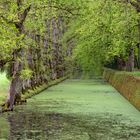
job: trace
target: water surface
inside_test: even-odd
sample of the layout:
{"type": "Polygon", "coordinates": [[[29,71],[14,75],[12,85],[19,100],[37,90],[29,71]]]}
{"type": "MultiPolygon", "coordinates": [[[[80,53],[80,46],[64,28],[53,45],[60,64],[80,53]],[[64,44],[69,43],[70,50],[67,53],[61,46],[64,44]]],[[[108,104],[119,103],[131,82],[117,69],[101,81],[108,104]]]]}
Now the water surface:
{"type": "Polygon", "coordinates": [[[9,113],[1,114],[0,119],[0,139],[11,140],[26,140],[30,139],[35,140],[140,140],[140,112],[137,110],[124,98],[112,87],[101,79],[97,79],[95,80],[68,80],[56,86],[52,87],[38,95],[34,96],[33,98],[29,99],[26,105],[17,106],[14,112],[9,113]]]}

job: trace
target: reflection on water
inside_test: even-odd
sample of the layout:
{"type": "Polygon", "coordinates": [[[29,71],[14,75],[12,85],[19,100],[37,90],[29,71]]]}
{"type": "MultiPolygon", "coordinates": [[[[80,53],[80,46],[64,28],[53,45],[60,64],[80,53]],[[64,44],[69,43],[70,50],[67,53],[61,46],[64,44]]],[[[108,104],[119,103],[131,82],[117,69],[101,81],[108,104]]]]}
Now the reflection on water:
{"type": "Polygon", "coordinates": [[[40,140],[51,138],[51,135],[56,133],[57,134],[62,128],[61,118],[59,114],[49,114],[37,113],[33,112],[31,113],[27,112],[25,113],[17,113],[12,115],[8,117],[8,120],[10,124],[10,138],[13,139],[33,139],[40,140]]]}
{"type": "Polygon", "coordinates": [[[7,139],[9,134],[9,130],[11,129],[9,129],[10,125],[8,121],[7,122],[7,118],[6,120],[5,118],[0,116],[0,139],[4,138],[7,139]]]}
{"type": "Polygon", "coordinates": [[[140,140],[140,124],[138,125],[132,125],[132,123],[125,124],[122,120],[122,116],[113,116],[113,114],[95,114],[94,117],[84,116],[83,117],[73,116],[61,114],[52,113],[30,112],[27,111],[23,112],[15,112],[9,115],[7,121],[5,119],[1,120],[1,125],[3,121],[3,129],[1,126],[0,130],[4,130],[0,132],[0,138],[2,139],[17,140],[67,140],[111,140],[109,139],[118,140],[140,140]]]}
{"type": "Polygon", "coordinates": [[[88,136],[88,135],[80,130],[76,124],[75,119],[74,117],[66,116],[61,114],[51,113],[32,112],[16,112],[9,115],[7,121],[9,122],[10,130],[6,130],[9,131],[8,138],[6,133],[5,136],[1,135],[0,134],[0,138],[7,138],[7,139],[12,140],[25,140],[29,139],[38,140],[64,140],[69,139],[86,140],[88,136]]]}

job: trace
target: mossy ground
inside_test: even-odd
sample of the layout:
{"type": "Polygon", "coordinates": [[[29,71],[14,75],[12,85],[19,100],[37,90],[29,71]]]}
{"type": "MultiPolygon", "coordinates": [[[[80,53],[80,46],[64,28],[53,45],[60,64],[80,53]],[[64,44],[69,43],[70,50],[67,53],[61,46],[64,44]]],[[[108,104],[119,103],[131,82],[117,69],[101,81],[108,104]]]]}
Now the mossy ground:
{"type": "MultiPolygon", "coordinates": [[[[7,121],[10,128],[9,135],[10,139],[25,139],[48,140],[140,140],[140,112],[133,107],[130,103],[119,94],[116,90],[101,79],[97,79],[95,80],[68,80],[56,86],[54,86],[45,91],[40,94],[29,99],[27,105],[18,106],[15,108],[15,112],[3,114],[0,118],[7,118],[7,121]]],[[[1,134],[0,133],[0,138],[3,138],[1,134]]]]}

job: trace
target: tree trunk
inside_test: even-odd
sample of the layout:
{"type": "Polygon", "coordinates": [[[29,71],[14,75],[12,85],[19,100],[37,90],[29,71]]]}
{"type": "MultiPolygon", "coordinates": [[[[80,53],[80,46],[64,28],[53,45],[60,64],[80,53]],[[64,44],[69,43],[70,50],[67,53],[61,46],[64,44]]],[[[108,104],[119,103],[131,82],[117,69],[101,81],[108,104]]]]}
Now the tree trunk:
{"type": "MultiPolygon", "coordinates": [[[[12,110],[13,108],[14,103],[17,102],[21,101],[21,94],[23,85],[23,81],[20,77],[20,73],[23,68],[23,63],[25,62],[21,62],[22,58],[24,54],[24,50],[21,48],[17,49],[16,49],[13,54],[14,61],[12,67],[13,65],[12,77],[12,81],[11,81],[9,93],[7,101],[7,108],[8,110],[12,110]]],[[[14,23],[16,28],[17,28],[18,31],[17,36],[21,36],[19,35],[24,34],[24,26],[23,24],[26,18],[29,11],[30,11],[31,5],[24,10],[22,14],[21,12],[20,9],[21,11],[22,2],[21,0],[17,0],[17,5],[18,9],[17,7],[18,14],[17,12],[18,16],[19,22],[14,23]]],[[[19,45],[17,41],[17,46],[19,45]]]]}
{"type": "Polygon", "coordinates": [[[22,68],[22,65],[17,58],[18,55],[16,54],[19,52],[16,52],[13,54],[14,56],[13,70],[12,73],[12,81],[11,81],[9,93],[7,101],[7,107],[10,111],[11,110],[13,109],[13,105],[20,100],[21,100],[21,96],[20,96],[22,89],[22,80],[20,78],[19,74],[22,68]]]}
{"type": "Polygon", "coordinates": [[[138,68],[140,68],[140,20],[138,20],[138,27],[139,37],[138,50],[138,68]]]}
{"type": "Polygon", "coordinates": [[[130,48],[129,56],[127,66],[127,71],[131,71],[130,72],[134,71],[134,64],[135,60],[134,55],[134,49],[132,48],[130,48]]]}

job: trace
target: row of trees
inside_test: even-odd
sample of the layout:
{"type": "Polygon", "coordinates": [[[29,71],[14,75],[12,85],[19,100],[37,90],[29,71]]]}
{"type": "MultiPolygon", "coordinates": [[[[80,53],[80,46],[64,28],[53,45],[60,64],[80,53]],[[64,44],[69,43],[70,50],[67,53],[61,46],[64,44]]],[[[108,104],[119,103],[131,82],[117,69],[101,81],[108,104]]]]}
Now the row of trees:
{"type": "Polygon", "coordinates": [[[8,110],[12,110],[14,103],[21,101],[21,94],[25,92],[29,89],[33,89],[37,86],[39,86],[52,80],[55,80],[64,76],[68,73],[69,68],[68,67],[70,64],[68,60],[71,55],[71,49],[67,47],[69,40],[66,40],[66,42],[62,42],[62,37],[67,30],[67,26],[69,21],[74,17],[77,12],[75,5],[68,1],[63,1],[39,0],[12,0],[14,1],[6,0],[2,0],[0,3],[0,57],[0,68],[8,73],[7,75],[11,81],[8,97],[6,105],[8,110]]]}
{"type": "Polygon", "coordinates": [[[134,67],[138,69],[140,68],[140,16],[139,18],[140,12],[140,0],[96,0],[85,3],[87,4],[83,3],[89,8],[85,8],[81,12],[79,17],[75,20],[71,21],[69,30],[66,32],[65,37],[71,36],[75,36],[75,46],[73,58],[78,63],[76,63],[80,69],[86,73],[94,73],[101,71],[102,67],[106,66],[122,70],[134,71],[134,67]]]}
{"type": "Polygon", "coordinates": [[[140,20],[139,16],[140,8],[140,4],[139,0],[96,0],[92,1],[78,0],[34,0],[1,0],[0,4],[0,66],[1,70],[7,71],[7,74],[11,82],[7,104],[8,109],[12,109],[14,104],[17,100],[21,100],[21,93],[22,93],[29,89],[34,89],[35,87],[64,76],[69,72],[76,68],[89,74],[91,73],[100,72],[103,66],[107,66],[124,70],[133,71],[135,67],[140,68],[140,20]]]}

